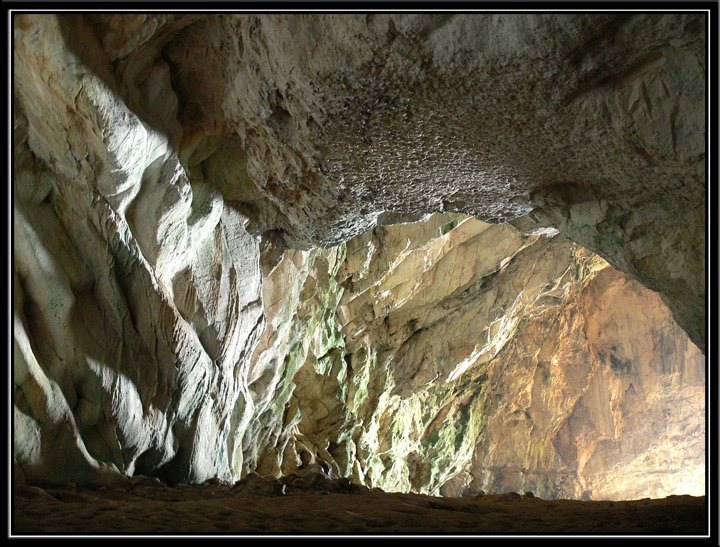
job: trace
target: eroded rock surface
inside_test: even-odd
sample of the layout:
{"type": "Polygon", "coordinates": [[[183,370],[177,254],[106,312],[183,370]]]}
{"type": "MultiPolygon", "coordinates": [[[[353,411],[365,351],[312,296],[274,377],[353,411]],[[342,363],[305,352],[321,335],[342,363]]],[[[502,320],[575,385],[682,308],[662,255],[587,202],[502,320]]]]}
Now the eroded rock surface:
{"type": "Polygon", "coordinates": [[[653,464],[676,476],[653,490],[661,495],[684,481],[696,485],[702,445],[702,358],[654,295],[564,239],[532,235],[553,226],[660,294],[691,339],[704,349],[704,22],[697,15],[382,15],[27,15],[14,18],[14,453],[18,478],[40,483],[103,483],[142,473],[173,482],[292,472],[314,464],[356,481],[396,489],[455,494],[490,488],[528,488],[550,495],[635,496],[620,479],[599,471],[617,465],[637,470],[636,486],[653,464]],[[500,225],[491,225],[459,216],[435,216],[418,226],[381,227],[436,211],[460,211],[500,225]],[[636,303],[623,315],[604,301],[636,303]],[[315,248],[344,241],[376,225],[375,231],[329,249],[315,248]],[[640,418],[628,411],[644,404],[640,418]]]}
{"type": "Polygon", "coordinates": [[[336,474],[388,490],[450,495],[530,491],[545,497],[624,499],[704,491],[704,360],[658,296],[609,266],[604,260],[560,237],[524,236],[509,225],[491,225],[457,215],[435,215],[423,223],[380,227],[322,255],[289,250],[265,283],[266,294],[300,280],[280,309],[267,297],[269,322],[293,326],[260,343],[258,364],[271,357],[283,363],[270,401],[288,401],[275,449],[263,457],[258,468],[263,473],[288,473],[311,462],[324,464],[336,474]]]}
{"type": "Polygon", "coordinates": [[[102,80],[68,51],[54,16],[17,24],[16,73],[14,212],[14,335],[16,459],[28,475],[43,482],[102,482],[122,474],[159,474],[170,480],[200,481],[213,476],[230,477],[235,473],[230,461],[238,421],[244,420],[245,379],[238,373],[263,327],[258,241],[242,228],[248,219],[224,205],[222,195],[203,183],[192,185],[166,137],[141,122],[102,80]]]}

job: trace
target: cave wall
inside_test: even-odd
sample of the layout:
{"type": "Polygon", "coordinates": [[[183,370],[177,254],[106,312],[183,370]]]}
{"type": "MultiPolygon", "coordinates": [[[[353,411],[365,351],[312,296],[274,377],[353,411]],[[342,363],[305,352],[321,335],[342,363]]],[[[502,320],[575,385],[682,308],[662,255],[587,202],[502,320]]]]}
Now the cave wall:
{"type": "MultiPolygon", "coordinates": [[[[351,301],[343,284],[365,266],[362,251],[310,249],[338,243],[375,226],[438,211],[461,211],[491,222],[512,221],[499,226],[492,258],[532,254],[527,235],[553,226],[660,294],[689,338],[704,348],[704,29],[702,17],[691,15],[264,16],[244,15],[14,15],[13,89],[14,427],[17,476],[36,482],[105,482],[144,472],[172,481],[201,481],[215,475],[230,481],[255,468],[267,472],[290,468],[319,451],[340,469],[366,449],[355,439],[309,439],[315,421],[321,430],[346,431],[346,411],[334,401],[336,384],[355,389],[338,358],[344,353],[363,371],[360,393],[350,393],[359,406],[388,377],[369,370],[387,367],[387,353],[412,325],[402,313],[386,315],[395,335],[356,332],[372,304],[351,301]],[[309,355],[315,375],[337,377],[325,383],[330,407],[315,414],[309,355]],[[320,304],[307,295],[324,294],[320,304]]],[[[457,365],[479,352],[485,360],[508,346],[507,332],[532,305],[505,294],[511,314],[503,320],[468,315],[490,342],[486,349],[459,344],[457,365]]],[[[382,405],[393,405],[450,363],[422,363],[420,346],[401,361],[419,378],[392,386],[382,405]]],[[[357,480],[378,481],[388,464],[361,454],[357,480]]],[[[436,491],[451,477],[423,469],[416,488],[436,491]]],[[[472,433],[452,462],[458,473],[474,452],[472,433]]],[[[408,485],[404,455],[384,486],[408,485]]],[[[496,231],[468,234],[466,226],[448,237],[483,238],[496,231]]],[[[453,393],[448,386],[430,396],[438,406],[453,393]]],[[[554,284],[557,264],[551,261],[541,268],[554,284]]],[[[487,480],[483,470],[469,470],[475,485],[487,480]]],[[[497,266],[489,256],[470,275],[497,266]]],[[[434,228],[417,240],[440,241],[434,228]]],[[[436,442],[450,444],[447,430],[436,442]]]]}
{"type": "Polygon", "coordinates": [[[37,27],[15,30],[28,41],[17,40],[15,53],[14,246],[14,355],[16,458],[26,475],[47,482],[101,482],[136,473],[158,474],[171,481],[234,477],[229,449],[245,413],[242,367],[263,327],[259,246],[243,228],[248,219],[224,204],[221,194],[199,181],[191,185],[168,138],[140,121],[104,82],[67,50],[55,17],[37,17],[37,27]]]}
{"type": "Polygon", "coordinates": [[[459,496],[483,492],[530,491],[545,498],[627,499],[704,492],[704,359],[658,296],[610,266],[606,261],[560,237],[527,236],[508,225],[491,225],[460,215],[434,215],[423,222],[380,227],[324,254],[287,251],[264,285],[269,323],[287,326],[261,342],[257,350],[267,360],[283,361],[280,374],[269,376],[263,364],[255,374],[276,392],[265,400],[286,402],[282,424],[256,468],[263,474],[288,474],[316,463],[329,472],[382,489],[459,496]],[[295,282],[290,300],[283,291],[295,282]]]}

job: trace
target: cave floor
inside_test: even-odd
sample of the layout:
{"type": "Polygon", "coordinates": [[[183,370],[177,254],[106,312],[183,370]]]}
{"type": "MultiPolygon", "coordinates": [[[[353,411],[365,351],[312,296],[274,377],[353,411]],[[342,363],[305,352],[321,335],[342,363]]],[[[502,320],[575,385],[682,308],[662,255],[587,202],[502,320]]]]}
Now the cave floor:
{"type": "Polygon", "coordinates": [[[41,489],[33,486],[18,486],[14,489],[12,534],[189,534],[234,535],[308,534],[453,535],[537,535],[554,534],[603,535],[609,534],[692,535],[705,533],[707,514],[704,497],[674,496],[663,499],[614,502],[602,501],[548,500],[514,494],[459,498],[439,498],[414,494],[387,493],[350,484],[327,481],[327,485],[282,483],[262,480],[229,486],[213,483],[196,486],[167,486],[156,484],[135,484],[94,490],[75,487],[41,489]]]}

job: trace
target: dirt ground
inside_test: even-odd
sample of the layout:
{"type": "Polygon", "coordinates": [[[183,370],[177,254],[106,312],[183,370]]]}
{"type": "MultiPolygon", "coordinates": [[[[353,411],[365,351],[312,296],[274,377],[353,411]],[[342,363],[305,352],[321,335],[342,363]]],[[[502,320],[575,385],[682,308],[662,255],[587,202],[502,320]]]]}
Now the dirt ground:
{"type": "Polygon", "coordinates": [[[559,534],[602,535],[611,534],[686,535],[705,534],[707,513],[704,497],[674,496],[663,499],[616,502],[602,501],[546,500],[528,495],[509,494],[459,498],[441,498],[412,494],[388,493],[351,484],[343,479],[293,477],[281,480],[252,478],[227,486],[214,481],[197,486],[182,485],[171,487],[149,480],[142,480],[119,487],[92,489],[73,487],[43,489],[35,486],[15,486],[12,507],[12,534],[59,534],[278,535],[370,534],[389,535],[554,535],[559,534]]]}

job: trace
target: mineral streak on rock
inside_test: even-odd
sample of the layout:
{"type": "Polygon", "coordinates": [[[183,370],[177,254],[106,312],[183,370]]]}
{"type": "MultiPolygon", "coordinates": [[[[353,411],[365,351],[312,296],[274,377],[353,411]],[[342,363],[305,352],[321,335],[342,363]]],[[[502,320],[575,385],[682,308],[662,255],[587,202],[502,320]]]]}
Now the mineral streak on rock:
{"type": "Polygon", "coordinates": [[[704,16],[678,14],[275,15],[14,14],[13,275],[14,456],[16,477],[34,484],[103,484],[145,474],[171,482],[234,481],[250,473],[286,474],[317,464],[331,474],[386,489],[449,494],[531,490],[539,496],[618,497],[699,492],[703,482],[704,216],[704,16]]]}

